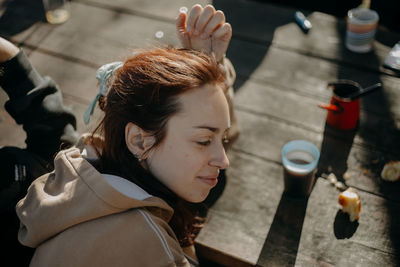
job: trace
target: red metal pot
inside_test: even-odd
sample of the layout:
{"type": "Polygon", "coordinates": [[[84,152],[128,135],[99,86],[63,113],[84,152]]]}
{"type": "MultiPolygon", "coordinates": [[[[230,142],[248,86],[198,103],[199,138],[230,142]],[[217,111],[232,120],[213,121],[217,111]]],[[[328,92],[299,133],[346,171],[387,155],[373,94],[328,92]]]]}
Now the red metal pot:
{"type": "Polygon", "coordinates": [[[375,84],[364,89],[357,83],[353,81],[349,80],[338,80],[340,81],[329,83],[327,88],[332,88],[333,93],[330,104],[319,104],[319,107],[323,108],[328,110],[326,121],[329,125],[337,129],[344,130],[351,130],[356,128],[359,119],[360,113],[360,97],[365,95],[381,87],[380,83],[375,84]]]}

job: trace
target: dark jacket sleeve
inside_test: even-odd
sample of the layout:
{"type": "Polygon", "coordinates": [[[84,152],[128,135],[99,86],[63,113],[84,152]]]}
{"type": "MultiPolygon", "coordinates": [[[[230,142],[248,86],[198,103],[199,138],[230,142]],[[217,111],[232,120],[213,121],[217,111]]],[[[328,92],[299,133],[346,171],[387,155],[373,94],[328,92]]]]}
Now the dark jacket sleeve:
{"type": "Polygon", "coordinates": [[[9,60],[0,64],[0,85],[8,95],[9,99],[5,105],[7,112],[14,118],[17,123],[22,125],[27,135],[26,143],[28,150],[37,154],[46,160],[51,161],[56,152],[64,145],[67,147],[73,145],[78,139],[78,133],[76,130],[76,120],[72,111],[65,107],[63,103],[61,91],[52,79],[48,77],[42,77],[32,66],[23,50],[21,50],[16,56],[9,60]]]}

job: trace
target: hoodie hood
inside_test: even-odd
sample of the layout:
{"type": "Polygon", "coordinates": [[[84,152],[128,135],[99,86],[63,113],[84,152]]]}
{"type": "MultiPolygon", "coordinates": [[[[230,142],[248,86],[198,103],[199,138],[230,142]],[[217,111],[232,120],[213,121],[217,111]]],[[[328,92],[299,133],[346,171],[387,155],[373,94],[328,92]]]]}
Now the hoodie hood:
{"type": "Polygon", "coordinates": [[[17,214],[21,222],[18,238],[21,243],[27,246],[36,247],[53,236],[75,225],[101,217],[137,208],[146,208],[159,217],[168,222],[172,218],[173,210],[166,202],[159,198],[150,195],[136,185],[121,177],[101,174],[82,156],[78,148],[72,148],[58,153],[54,162],[55,170],[35,180],[31,185],[25,198],[19,201],[16,207],[17,214]]]}

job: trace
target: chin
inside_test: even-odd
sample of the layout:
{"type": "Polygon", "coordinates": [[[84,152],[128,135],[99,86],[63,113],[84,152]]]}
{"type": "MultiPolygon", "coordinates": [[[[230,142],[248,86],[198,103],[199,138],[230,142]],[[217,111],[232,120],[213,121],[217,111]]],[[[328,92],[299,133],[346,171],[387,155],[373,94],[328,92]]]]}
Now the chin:
{"type": "Polygon", "coordinates": [[[191,203],[198,203],[202,202],[206,199],[209,194],[209,191],[205,192],[207,193],[202,193],[196,196],[191,196],[187,198],[183,198],[187,201],[191,203]]]}

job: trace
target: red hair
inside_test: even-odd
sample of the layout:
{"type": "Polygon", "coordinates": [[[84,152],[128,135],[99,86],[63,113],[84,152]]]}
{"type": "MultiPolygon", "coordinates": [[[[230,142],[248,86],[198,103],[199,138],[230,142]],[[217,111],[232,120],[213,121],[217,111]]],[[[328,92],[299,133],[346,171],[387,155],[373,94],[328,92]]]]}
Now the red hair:
{"type": "Polygon", "coordinates": [[[141,50],[133,56],[125,61],[123,67],[116,71],[113,78],[110,82],[110,88],[107,97],[101,98],[100,105],[105,114],[103,119],[94,132],[102,132],[105,142],[100,153],[100,171],[121,176],[133,182],[151,194],[159,197],[166,201],[174,210],[174,215],[169,223],[176,235],[182,247],[192,244],[193,224],[194,213],[190,209],[191,204],[181,199],[149,172],[144,169],[128,149],[125,142],[125,127],[127,123],[132,122],[144,130],[154,135],[156,141],[153,147],[157,146],[163,139],[166,133],[166,125],[169,118],[180,111],[180,105],[177,100],[179,95],[207,84],[217,84],[224,88],[225,76],[214,58],[198,51],[172,48],[157,48],[148,50],[141,50]]]}

